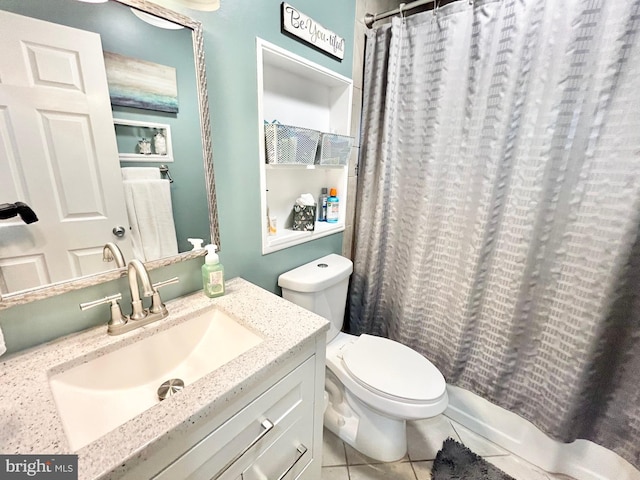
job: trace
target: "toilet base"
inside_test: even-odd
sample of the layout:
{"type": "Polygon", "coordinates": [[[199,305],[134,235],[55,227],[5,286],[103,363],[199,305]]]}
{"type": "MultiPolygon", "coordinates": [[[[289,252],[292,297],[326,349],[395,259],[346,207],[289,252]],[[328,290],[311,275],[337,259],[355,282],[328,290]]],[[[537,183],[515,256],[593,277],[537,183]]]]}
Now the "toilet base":
{"type": "Polygon", "coordinates": [[[361,453],[373,459],[384,462],[390,462],[399,460],[405,456],[407,451],[406,428],[406,420],[391,418],[374,411],[342,387],[333,373],[327,370],[326,389],[329,396],[329,401],[324,416],[324,425],[331,431],[345,442],[361,453]]]}

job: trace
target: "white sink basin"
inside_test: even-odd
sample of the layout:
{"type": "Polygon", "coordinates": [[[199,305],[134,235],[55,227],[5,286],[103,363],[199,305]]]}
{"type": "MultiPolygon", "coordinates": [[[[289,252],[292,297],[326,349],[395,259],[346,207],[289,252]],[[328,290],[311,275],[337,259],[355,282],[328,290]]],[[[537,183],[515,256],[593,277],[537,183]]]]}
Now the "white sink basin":
{"type": "Polygon", "coordinates": [[[186,386],[237,357],[262,341],[260,337],[220,310],[214,309],[201,314],[185,322],[78,366],[53,376],[48,380],[71,448],[75,451],[121,425],[159,402],[157,391],[161,384],[167,380],[177,378],[182,380],[186,386]]]}

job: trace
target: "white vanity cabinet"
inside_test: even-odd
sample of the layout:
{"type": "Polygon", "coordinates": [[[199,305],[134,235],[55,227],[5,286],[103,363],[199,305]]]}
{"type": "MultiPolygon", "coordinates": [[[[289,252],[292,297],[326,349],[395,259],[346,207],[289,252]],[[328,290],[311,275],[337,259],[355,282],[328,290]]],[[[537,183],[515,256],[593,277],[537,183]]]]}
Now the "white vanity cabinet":
{"type": "MultiPolygon", "coordinates": [[[[267,254],[302,243],[344,231],[347,208],[348,165],[292,164],[267,163],[265,138],[265,124],[278,124],[312,130],[323,133],[344,136],[350,135],[353,84],[352,80],[265,41],[257,38],[258,117],[259,123],[262,236],[262,253],[267,254]],[[296,199],[303,193],[311,193],[318,202],[322,187],[337,188],[340,208],[338,223],[316,222],[314,231],[293,231],[292,226],[292,209],[296,199]],[[267,215],[276,218],[276,233],[269,235],[267,215]]],[[[300,154],[300,142],[296,142],[300,154]]]]}
{"type": "Polygon", "coordinates": [[[185,478],[202,479],[218,479],[253,478],[265,480],[277,479],[293,465],[294,469],[288,478],[295,479],[311,459],[311,448],[313,444],[313,381],[314,361],[313,357],[286,376],[223,424],[209,434],[153,478],[159,480],[172,480],[185,478]],[[305,454],[299,459],[295,455],[299,447],[305,450],[305,454]]]}
{"type": "Polygon", "coordinates": [[[195,423],[192,430],[183,434],[178,434],[136,468],[128,471],[123,478],[131,479],[150,478],[157,480],[204,479],[234,480],[287,480],[300,479],[315,480],[320,479],[324,369],[324,335],[320,335],[313,348],[307,348],[294,358],[275,368],[274,372],[256,386],[243,393],[238,401],[227,407],[220,413],[195,423]]]}

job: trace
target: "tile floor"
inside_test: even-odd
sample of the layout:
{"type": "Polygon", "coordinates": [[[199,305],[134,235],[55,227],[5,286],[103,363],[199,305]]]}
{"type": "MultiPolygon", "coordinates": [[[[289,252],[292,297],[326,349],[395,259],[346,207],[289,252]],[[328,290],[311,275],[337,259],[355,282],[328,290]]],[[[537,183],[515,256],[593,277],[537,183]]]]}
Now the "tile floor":
{"type": "Polygon", "coordinates": [[[574,480],[570,477],[548,473],[534,466],[474,433],[443,415],[431,419],[409,422],[407,426],[408,454],[402,460],[391,463],[381,463],[364,456],[342,441],[327,429],[324,430],[324,438],[322,480],[430,480],[433,461],[445,438],[451,437],[460,442],[517,480],[574,480]]]}

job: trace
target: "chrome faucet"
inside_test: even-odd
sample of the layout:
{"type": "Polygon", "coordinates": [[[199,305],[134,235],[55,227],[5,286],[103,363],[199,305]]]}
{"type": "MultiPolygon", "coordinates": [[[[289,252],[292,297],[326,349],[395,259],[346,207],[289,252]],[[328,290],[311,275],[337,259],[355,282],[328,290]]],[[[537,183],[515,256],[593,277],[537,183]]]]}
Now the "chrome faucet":
{"type": "Polygon", "coordinates": [[[123,253],[115,243],[109,242],[103,247],[103,261],[108,262],[115,261],[117,268],[122,268],[126,266],[126,264],[123,253]]]}
{"type": "Polygon", "coordinates": [[[127,272],[132,303],[132,312],[130,316],[123,315],[118,302],[121,298],[121,294],[111,295],[95,301],[80,304],[80,308],[83,310],[107,303],[111,303],[111,316],[107,330],[110,335],[118,335],[168,316],[168,312],[159,295],[158,288],[178,282],[178,277],[174,277],[168,280],[152,284],[147,270],[141,261],[133,258],[127,266],[127,272]],[[152,297],[151,305],[149,309],[144,308],[143,302],[140,293],[139,279],[141,284],[143,297],[152,297]]]}
{"type": "Polygon", "coordinates": [[[148,311],[144,309],[139,290],[138,277],[140,278],[142,285],[144,298],[154,295],[154,289],[147,271],[144,265],[140,260],[133,259],[128,263],[127,272],[132,303],[132,313],[130,317],[131,320],[140,320],[144,318],[148,315],[148,311]]]}

